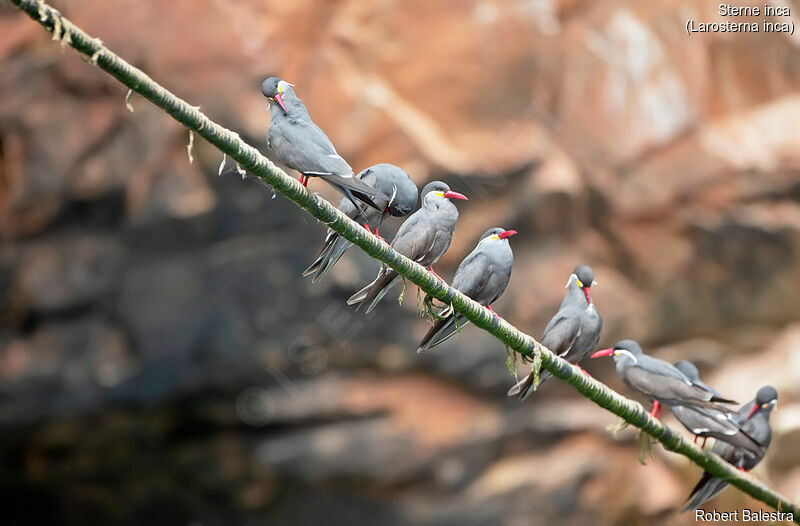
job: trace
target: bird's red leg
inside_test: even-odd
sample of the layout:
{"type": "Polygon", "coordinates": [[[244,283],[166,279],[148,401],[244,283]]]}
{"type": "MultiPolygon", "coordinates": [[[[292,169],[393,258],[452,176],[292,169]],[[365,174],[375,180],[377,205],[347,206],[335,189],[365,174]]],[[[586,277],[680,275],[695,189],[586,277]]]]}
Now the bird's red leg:
{"type": "Polygon", "coordinates": [[[491,306],[492,305],[487,305],[486,307],[488,311],[492,313],[496,319],[501,317],[495,312],[491,306]]]}
{"type": "Polygon", "coordinates": [[[655,418],[659,418],[661,410],[661,405],[658,401],[654,401],[653,407],[650,413],[650,415],[654,417],[655,418]]]}
{"type": "Polygon", "coordinates": [[[440,276],[433,270],[432,266],[428,266],[427,270],[439,279],[442,280],[441,276],[440,276]]]}
{"type": "Polygon", "coordinates": [[[705,445],[706,443],[707,437],[703,437],[703,440],[701,448],[705,449],[705,445]]]}
{"type": "MultiPolygon", "coordinates": [[[[378,230],[378,229],[377,226],[374,232],[374,235],[380,239],[386,241],[379,235],[378,230]]],[[[365,222],[364,227],[368,232],[373,233],[368,223],[366,223],[365,222]]]]}
{"type": "Polygon", "coordinates": [[[305,187],[307,187],[308,182],[309,178],[307,175],[303,174],[302,173],[298,179],[301,184],[305,187]]]}
{"type": "Polygon", "coordinates": [[[693,443],[696,444],[697,444],[698,435],[694,435],[694,438],[693,443]]]}

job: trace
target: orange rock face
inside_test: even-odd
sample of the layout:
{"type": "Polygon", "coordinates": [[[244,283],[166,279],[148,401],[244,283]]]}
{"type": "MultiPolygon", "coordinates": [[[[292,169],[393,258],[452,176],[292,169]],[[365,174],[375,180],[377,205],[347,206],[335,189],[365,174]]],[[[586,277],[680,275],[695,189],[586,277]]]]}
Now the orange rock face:
{"type": "MultiPolygon", "coordinates": [[[[371,318],[344,307],[344,300],[377,272],[376,264],[352,248],[324,282],[316,287],[299,277],[325,237],[323,227],[252,179],[217,172],[223,157],[196,136],[191,164],[187,161],[187,131],[135,93],[125,109],[126,88],[55,41],[27,18],[5,4],[0,9],[0,411],[2,467],[25,510],[40,509],[46,523],[124,523],[131,516],[158,523],[317,523],[444,524],[622,523],[694,524],[693,518],[675,513],[700,471],[660,449],[645,468],[636,463],[637,445],[629,434],[613,442],[603,428],[614,419],[553,380],[522,407],[503,396],[511,382],[502,346],[473,327],[429,354],[413,353],[427,325],[415,315],[415,291],[409,285],[402,308],[387,297],[371,318]]],[[[793,445],[796,435],[800,258],[800,54],[795,39],[779,33],[686,35],[686,20],[721,22],[715,5],[692,2],[466,0],[233,2],[220,0],[157,2],[64,0],[55,6],[92,36],[264,152],[269,113],[258,85],[271,73],[291,81],[316,121],[356,171],[382,161],[406,168],[419,186],[439,177],[467,196],[452,246],[436,269],[446,278],[490,226],[514,228],[515,265],[510,286],[495,309],[536,337],[558,307],[570,269],[585,261],[595,269],[594,301],[605,320],[601,346],[632,336],[660,358],[694,360],[710,382],[744,403],[766,382],[780,390],[775,448],[756,473],[792,498],[800,483],[793,445]]],[[[714,502],[718,509],[757,505],[731,489],[714,502]]],[[[627,394],[607,364],[589,364],[590,371],[627,394]]],[[[337,194],[314,179],[310,188],[335,201],[337,194]]]]}

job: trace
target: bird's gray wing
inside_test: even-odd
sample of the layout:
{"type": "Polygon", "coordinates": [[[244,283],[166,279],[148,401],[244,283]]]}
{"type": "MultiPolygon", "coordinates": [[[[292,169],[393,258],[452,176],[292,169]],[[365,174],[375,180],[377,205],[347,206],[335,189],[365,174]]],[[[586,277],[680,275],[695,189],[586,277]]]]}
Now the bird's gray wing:
{"type": "Polygon", "coordinates": [[[511,273],[511,267],[506,268],[502,267],[496,271],[493,267],[489,286],[487,287],[491,289],[492,297],[488,299],[487,304],[492,304],[503,294],[509,284],[511,273]]]}
{"type": "Polygon", "coordinates": [[[351,219],[354,219],[364,212],[366,207],[361,208],[361,213],[358,209],[347,197],[342,197],[337,208],[351,219]]]}
{"type": "Polygon", "coordinates": [[[748,420],[747,418],[752,408],[755,403],[755,400],[751,400],[743,405],[736,411],[732,417],[738,425],[743,426],[748,420]]]}
{"type": "Polygon", "coordinates": [[[457,269],[452,282],[452,286],[467,296],[473,299],[478,295],[485,286],[492,271],[492,263],[491,259],[481,252],[474,251],[461,262],[457,269]]]}
{"type": "Polygon", "coordinates": [[[400,228],[391,245],[397,251],[409,258],[415,261],[421,260],[428,254],[435,243],[437,238],[438,231],[434,223],[430,221],[426,214],[416,213],[409,218],[400,228]]]}
{"type": "Polygon", "coordinates": [[[707,384],[699,380],[689,379],[695,384],[711,393],[714,397],[722,399],[723,397],[719,392],[707,384]]]}
{"type": "MultiPolygon", "coordinates": [[[[648,370],[650,373],[669,378],[671,383],[666,385],[680,389],[685,396],[691,396],[687,400],[698,401],[706,401],[726,403],[735,403],[734,401],[719,397],[702,382],[694,382],[680,370],[668,362],[649,356],[645,355],[640,357],[638,365],[642,368],[648,370]]],[[[731,410],[725,409],[726,413],[731,410]]]]}
{"type": "Polygon", "coordinates": [[[732,437],[740,432],[739,428],[734,422],[730,420],[728,414],[710,408],[706,408],[687,406],[673,406],[672,411],[677,420],[695,435],[706,436],[715,436],[715,435],[732,437]]]}
{"type": "Polygon", "coordinates": [[[469,321],[457,314],[452,313],[446,317],[437,321],[426,334],[418,346],[417,352],[421,352],[432,348],[446,341],[459,332],[469,321]],[[456,314],[459,317],[455,319],[456,314]]]}
{"type": "MultiPolygon", "coordinates": [[[[334,231],[329,228],[323,246],[316,260],[303,272],[303,276],[313,275],[312,282],[315,283],[322,280],[352,244],[334,231]]],[[[379,223],[381,214],[374,209],[370,207],[365,206],[357,208],[348,198],[344,197],[340,200],[338,208],[346,215],[355,221],[358,216],[366,217],[368,224],[374,229],[379,223]]]]}
{"type": "MultiPolygon", "coordinates": [[[[704,471],[701,478],[693,489],[689,496],[688,501],[682,511],[683,512],[695,509],[699,507],[716,496],[728,486],[728,483],[714,476],[708,472],[704,471]]],[[[748,468],[747,461],[753,458],[751,454],[728,443],[718,439],[711,450],[723,459],[737,467],[748,468]]]]}
{"type": "MultiPolygon", "coordinates": [[[[396,250],[412,260],[419,261],[429,250],[436,238],[437,230],[424,210],[420,210],[409,218],[400,228],[391,245],[396,250]]],[[[376,280],[349,298],[347,302],[349,305],[358,304],[367,304],[367,314],[371,311],[388,291],[399,282],[400,276],[393,270],[387,267],[381,270],[376,280]]]]}
{"type": "Polygon", "coordinates": [[[312,122],[297,118],[288,117],[275,122],[269,127],[268,140],[268,145],[280,162],[293,169],[305,174],[314,175],[329,175],[352,176],[353,171],[349,164],[337,153],[332,143],[322,130],[312,122]]]}
{"type": "MultiPolygon", "coordinates": [[[[548,323],[541,341],[543,345],[561,357],[568,359],[568,354],[581,332],[581,325],[579,317],[570,315],[566,313],[559,313],[548,323]]],[[[507,396],[518,396],[522,402],[533,392],[534,370],[516,384],[508,391],[507,396]]],[[[540,385],[552,375],[549,371],[542,369],[539,374],[540,385]]]]}
{"type": "Polygon", "coordinates": [[[699,403],[708,402],[710,398],[710,393],[676,376],[663,374],[659,371],[648,370],[635,363],[624,370],[627,383],[633,388],[643,394],[657,400],[678,400],[699,403]]]}
{"type": "Polygon", "coordinates": [[[556,354],[562,357],[566,356],[571,349],[581,332],[581,326],[579,317],[559,314],[551,320],[544,332],[541,343],[556,354]]]}

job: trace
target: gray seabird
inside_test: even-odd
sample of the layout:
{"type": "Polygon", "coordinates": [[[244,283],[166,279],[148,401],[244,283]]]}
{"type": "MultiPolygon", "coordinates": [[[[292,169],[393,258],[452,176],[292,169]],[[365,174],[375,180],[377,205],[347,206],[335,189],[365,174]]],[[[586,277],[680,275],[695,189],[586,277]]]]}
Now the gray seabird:
{"type": "MultiPolygon", "coordinates": [[[[382,213],[372,208],[361,206],[357,209],[348,198],[343,197],[337,207],[351,219],[356,219],[359,215],[366,217],[367,223],[365,227],[374,229],[376,236],[383,220],[387,214],[397,217],[403,217],[411,213],[416,205],[418,197],[418,189],[408,174],[398,167],[387,163],[382,163],[369,167],[358,174],[357,178],[366,184],[381,191],[391,197],[389,204],[382,213]]],[[[312,265],[304,271],[303,276],[313,275],[312,282],[320,282],[352,244],[334,231],[329,230],[319,255],[312,265]]]]}
{"type": "Polygon", "coordinates": [[[276,77],[269,77],[262,84],[262,94],[269,99],[271,114],[271,123],[267,137],[267,145],[279,162],[301,173],[300,181],[306,187],[309,177],[319,177],[336,188],[358,208],[356,198],[381,212],[387,207],[390,197],[355,178],[351,167],[336,151],[330,140],[325,134],[311,119],[301,100],[297,97],[289,83],[276,77]]]}
{"type": "Polygon", "coordinates": [[[722,398],[722,395],[716,390],[699,379],[699,372],[696,366],[692,362],[685,360],[681,360],[674,363],[674,367],[683,373],[696,385],[702,387],[716,396],[722,398]]]}
{"type": "MultiPolygon", "coordinates": [[[[698,437],[703,437],[703,448],[708,437],[724,441],[738,448],[744,448],[756,452],[762,447],[739,428],[735,420],[735,415],[713,408],[707,408],[683,405],[671,406],[672,413],[680,423],[695,435],[695,443],[698,437]]],[[[675,363],[674,367],[685,374],[694,384],[703,387],[717,397],[722,398],[718,391],[700,381],[698,371],[695,365],[688,361],[684,360],[675,363]]]]}
{"type": "Polygon", "coordinates": [[[710,408],[725,411],[727,410],[716,403],[734,403],[736,402],[718,396],[706,387],[694,383],[682,372],[667,362],[644,354],[638,343],[632,340],[622,340],[613,347],[595,352],[591,358],[614,356],[617,374],[630,388],[650,399],[654,403],[651,415],[658,419],[663,404],[668,406],[685,405],[710,408]]]}
{"type": "MultiPolygon", "coordinates": [[[[778,392],[771,386],[763,386],[757,393],[755,400],[742,406],[734,416],[742,431],[755,440],[761,447],[755,455],[748,449],[739,448],[722,441],[715,442],[712,451],[731,464],[743,471],[748,472],[756,466],[763,458],[770,444],[772,435],[769,419],[772,410],[777,407],[778,392]]],[[[703,475],[689,496],[689,500],[682,511],[694,510],[716,496],[727,487],[728,483],[704,471],[703,475]]]]}
{"type": "MultiPolygon", "coordinates": [[[[591,300],[590,287],[595,284],[593,270],[587,265],[579,265],[574,269],[567,282],[567,292],[557,313],[546,326],[541,342],[546,347],[562,358],[576,365],[589,355],[598,343],[603,321],[591,300]]],[[[533,392],[533,370],[528,375],[511,388],[508,392],[508,396],[518,396],[522,402],[533,392]]],[[[540,373],[540,383],[551,376],[550,372],[543,369],[540,373]]]]}
{"type": "MultiPolygon", "coordinates": [[[[496,227],[483,234],[474,250],[461,262],[457,269],[452,282],[453,287],[491,311],[491,304],[501,296],[509,283],[513,262],[513,254],[507,239],[518,232],[496,227]]],[[[451,311],[447,316],[437,321],[419,344],[418,352],[429,349],[449,339],[457,330],[454,325],[462,326],[468,322],[460,314],[456,319],[451,311]]]]}
{"type": "MultiPolygon", "coordinates": [[[[392,248],[433,272],[432,266],[446,251],[450,245],[458,216],[458,211],[450,199],[467,199],[464,195],[450,190],[449,185],[435,180],[424,187],[422,193],[422,207],[408,218],[401,226],[391,244],[392,248]]],[[[347,305],[359,304],[357,309],[366,304],[368,314],[388,291],[400,280],[400,276],[389,267],[382,267],[374,281],[348,299],[347,305]]]]}

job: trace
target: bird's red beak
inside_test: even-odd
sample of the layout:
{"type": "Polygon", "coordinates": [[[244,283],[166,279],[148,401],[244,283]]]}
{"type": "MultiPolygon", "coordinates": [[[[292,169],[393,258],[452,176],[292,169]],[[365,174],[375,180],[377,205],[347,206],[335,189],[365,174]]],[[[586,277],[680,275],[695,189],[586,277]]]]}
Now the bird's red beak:
{"type": "Polygon", "coordinates": [[[460,193],[452,191],[448,191],[443,194],[443,197],[450,199],[468,200],[466,196],[460,193]]]}
{"type": "Polygon", "coordinates": [[[747,417],[748,420],[756,413],[759,408],[759,404],[755,402],[749,413],[747,417]]]}
{"type": "Polygon", "coordinates": [[[584,293],[586,298],[587,304],[591,305],[590,287],[587,286],[582,289],[584,293]]]}
{"type": "Polygon", "coordinates": [[[592,354],[590,358],[595,358],[611,356],[615,353],[613,348],[608,348],[606,349],[600,350],[592,354]]]}
{"type": "Polygon", "coordinates": [[[512,236],[517,234],[518,232],[514,230],[507,230],[498,234],[498,239],[505,239],[512,236]]]}
{"type": "Polygon", "coordinates": [[[282,99],[282,95],[281,93],[277,93],[274,98],[278,103],[280,105],[284,112],[288,114],[288,111],[282,99]]]}

